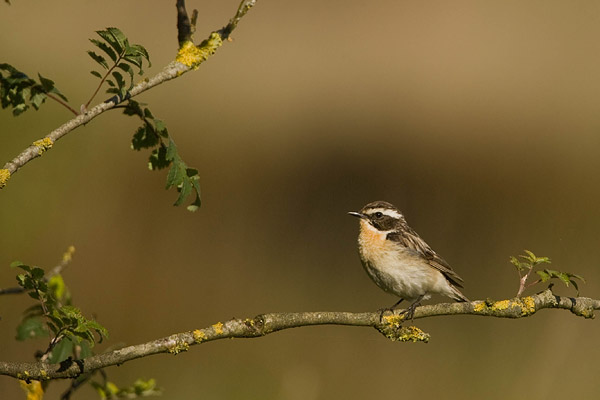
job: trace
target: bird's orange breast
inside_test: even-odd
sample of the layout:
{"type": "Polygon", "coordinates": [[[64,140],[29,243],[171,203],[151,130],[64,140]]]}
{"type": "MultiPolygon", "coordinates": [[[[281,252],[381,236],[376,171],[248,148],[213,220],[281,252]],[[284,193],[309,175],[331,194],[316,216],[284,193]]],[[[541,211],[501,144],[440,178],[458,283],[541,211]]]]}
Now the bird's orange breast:
{"type": "Polygon", "coordinates": [[[359,245],[362,261],[368,261],[379,258],[383,254],[387,253],[388,251],[392,250],[393,244],[386,240],[387,232],[382,232],[377,230],[373,227],[365,220],[361,220],[360,223],[359,245]]]}

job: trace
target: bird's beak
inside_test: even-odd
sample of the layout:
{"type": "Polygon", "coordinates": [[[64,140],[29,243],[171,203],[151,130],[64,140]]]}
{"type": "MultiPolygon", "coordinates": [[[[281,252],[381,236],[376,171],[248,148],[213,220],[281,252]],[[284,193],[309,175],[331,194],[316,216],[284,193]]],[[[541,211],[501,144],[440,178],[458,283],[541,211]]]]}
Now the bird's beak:
{"type": "Polygon", "coordinates": [[[359,218],[366,218],[366,215],[362,214],[358,212],[348,212],[348,214],[359,218]]]}

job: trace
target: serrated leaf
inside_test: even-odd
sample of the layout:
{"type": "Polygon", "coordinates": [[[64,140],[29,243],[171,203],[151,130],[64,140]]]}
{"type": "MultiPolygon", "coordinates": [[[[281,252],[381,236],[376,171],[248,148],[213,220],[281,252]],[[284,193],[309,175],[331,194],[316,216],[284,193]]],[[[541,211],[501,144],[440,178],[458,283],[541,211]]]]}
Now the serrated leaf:
{"type": "Polygon", "coordinates": [[[125,86],[125,82],[121,73],[117,71],[113,71],[111,75],[115,78],[117,85],[120,88],[124,88],[125,86]]]}
{"type": "Polygon", "coordinates": [[[154,119],[154,123],[155,129],[157,133],[158,134],[166,138],[168,138],[168,131],[163,121],[159,119],[154,119]]]}
{"type": "Polygon", "coordinates": [[[118,40],[108,31],[109,28],[106,30],[95,31],[101,37],[115,50],[118,55],[122,55],[124,51],[125,47],[120,44],[118,40]]]}
{"type": "Polygon", "coordinates": [[[51,92],[54,87],[54,83],[52,80],[45,78],[38,73],[38,76],[40,80],[41,84],[43,88],[46,92],[51,92]]]}
{"type": "Polygon", "coordinates": [[[30,100],[32,102],[31,103],[37,111],[44,102],[47,96],[43,93],[39,92],[32,96],[30,100]]]}
{"type": "Polygon", "coordinates": [[[38,267],[34,267],[31,271],[31,272],[33,279],[38,280],[43,278],[45,273],[44,270],[38,267]]]}
{"type": "Polygon", "coordinates": [[[142,109],[142,104],[134,100],[129,99],[123,111],[124,115],[136,115],[140,117],[141,118],[143,118],[144,114],[143,110],[142,109]]]}
{"type": "Polygon", "coordinates": [[[106,69],[109,69],[109,67],[104,57],[99,55],[92,51],[87,51],[87,54],[95,61],[99,64],[106,69]]]}
{"type": "Polygon", "coordinates": [[[89,39],[92,43],[98,47],[103,51],[110,57],[113,62],[117,61],[118,56],[113,49],[104,42],[94,39],[89,39]]]}
{"type": "Polygon", "coordinates": [[[153,121],[154,117],[153,114],[151,112],[148,108],[144,108],[143,113],[145,118],[152,119],[153,121]]]}
{"type": "MultiPolygon", "coordinates": [[[[118,44],[123,51],[127,49],[129,47],[128,40],[126,37],[118,28],[114,27],[109,27],[105,29],[107,30],[106,31],[111,34],[118,44]]],[[[119,54],[123,53],[119,50],[119,54]]]]}
{"type": "Polygon", "coordinates": [[[179,191],[179,195],[174,205],[177,206],[181,205],[186,198],[191,194],[193,188],[191,183],[188,179],[184,179],[180,184],[178,188],[179,191]]]}
{"type": "MultiPolygon", "coordinates": [[[[167,150],[166,156],[167,160],[175,161],[175,159],[179,157],[178,156],[177,148],[174,142],[170,139],[169,140],[169,144],[167,150]]],[[[178,174],[182,174],[182,172],[178,172],[178,174]]],[[[179,168],[183,168],[179,165],[178,166],[179,168]]]]}
{"type": "Polygon", "coordinates": [[[143,148],[148,148],[156,146],[159,142],[159,138],[153,130],[151,126],[147,124],[145,124],[138,128],[133,136],[132,141],[132,148],[135,150],[140,150],[143,148]]]}
{"type": "Polygon", "coordinates": [[[117,69],[118,68],[129,74],[130,78],[130,83],[129,88],[130,90],[132,86],[133,88],[133,81],[134,73],[133,68],[129,65],[123,62],[117,65],[117,69]]]}
{"type": "Polygon", "coordinates": [[[150,170],[155,170],[167,168],[171,165],[171,161],[166,159],[166,148],[163,144],[160,147],[152,151],[149,157],[149,163],[148,165],[150,170]]]}

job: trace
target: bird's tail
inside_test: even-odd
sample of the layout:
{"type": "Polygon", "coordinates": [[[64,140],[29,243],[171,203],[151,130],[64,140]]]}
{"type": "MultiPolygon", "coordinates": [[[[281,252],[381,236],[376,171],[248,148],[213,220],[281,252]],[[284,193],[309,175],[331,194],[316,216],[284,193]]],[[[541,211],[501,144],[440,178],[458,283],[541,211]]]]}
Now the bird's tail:
{"type": "Polygon", "coordinates": [[[458,302],[469,302],[470,300],[460,292],[458,288],[451,284],[450,285],[452,293],[452,295],[450,297],[454,300],[458,302]]]}

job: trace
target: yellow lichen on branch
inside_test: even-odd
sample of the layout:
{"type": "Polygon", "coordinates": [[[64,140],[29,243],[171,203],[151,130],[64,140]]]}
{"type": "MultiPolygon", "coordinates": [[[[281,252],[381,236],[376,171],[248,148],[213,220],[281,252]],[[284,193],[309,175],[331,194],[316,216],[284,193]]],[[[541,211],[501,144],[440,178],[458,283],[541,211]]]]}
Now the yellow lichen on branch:
{"type": "Polygon", "coordinates": [[[525,316],[530,315],[536,312],[535,300],[530,296],[527,297],[496,301],[488,300],[484,301],[474,302],[473,309],[474,313],[487,314],[491,314],[493,315],[499,312],[505,312],[503,311],[512,312],[513,310],[520,311],[520,316],[525,316]]]}
{"type": "Polygon", "coordinates": [[[0,169],[0,189],[5,187],[7,183],[10,178],[11,174],[9,170],[7,169],[0,169]]]}
{"type": "Polygon", "coordinates": [[[181,45],[176,58],[176,61],[194,69],[197,69],[201,63],[205,61],[209,56],[213,55],[223,42],[221,37],[217,32],[213,32],[208,39],[204,41],[198,46],[194,45],[194,43],[190,41],[186,41],[181,45]]]}
{"type": "Polygon", "coordinates": [[[34,142],[32,144],[38,148],[38,154],[41,155],[46,151],[52,147],[54,143],[50,138],[46,137],[42,139],[34,142]]]}

